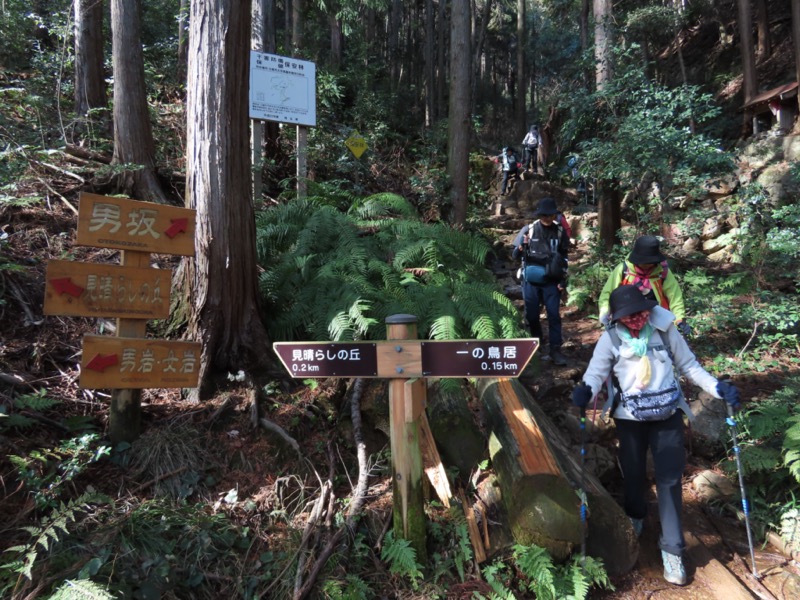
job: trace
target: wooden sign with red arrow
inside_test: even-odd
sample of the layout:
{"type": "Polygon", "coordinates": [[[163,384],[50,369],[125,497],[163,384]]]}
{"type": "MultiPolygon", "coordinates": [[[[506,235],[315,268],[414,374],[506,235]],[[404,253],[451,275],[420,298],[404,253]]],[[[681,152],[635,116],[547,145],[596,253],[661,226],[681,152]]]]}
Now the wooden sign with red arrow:
{"type": "Polygon", "coordinates": [[[169,317],[169,297],[171,285],[172,271],[159,269],[124,267],[116,265],[84,263],[67,261],[51,260],[47,266],[44,314],[142,319],[161,319],[169,317]]]}
{"type": "Polygon", "coordinates": [[[196,387],[198,383],[201,347],[199,343],[178,341],[86,335],[83,339],[83,352],[81,364],[80,388],[110,388],[127,389],[196,387]]]}
{"type": "Polygon", "coordinates": [[[78,245],[112,248],[123,250],[190,256],[194,256],[195,211],[190,209],[128,199],[81,193],[80,198],[77,240],[78,245]]]}

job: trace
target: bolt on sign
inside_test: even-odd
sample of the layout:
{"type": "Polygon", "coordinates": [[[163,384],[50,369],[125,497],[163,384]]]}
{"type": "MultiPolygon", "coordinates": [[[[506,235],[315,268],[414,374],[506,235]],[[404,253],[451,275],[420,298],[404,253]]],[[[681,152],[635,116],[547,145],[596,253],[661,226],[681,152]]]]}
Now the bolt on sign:
{"type": "Polygon", "coordinates": [[[365,140],[358,131],[353,131],[351,135],[345,140],[345,144],[357,159],[367,150],[368,146],[365,140]]]}
{"type": "Polygon", "coordinates": [[[428,377],[447,378],[518,377],[527,365],[538,347],[537,339],[524,338],[519,339],[436,341],[402,340],[367,342],[337,343],[323,342],[274,342],[273,348],[290,375],[296,378],[349,377],[380,378],[409,378],[428,377]]]}
{"type": "Polygon", "coordinates": [[[150,268],[121,267],[117,265],[97,264],[52,260],[47,265],[44,314],[94,317],[163,319],[169,316],[169,298],[172,271],[150,268]]]}
{"type": "Polygon", "coordinates": [[[194,342],[172,341],[149,339],[85,335],[83,341],[83,353],[81,363],[80,388],[109,388],[128,389],[194,387],[198,385],[201,344],[194,342]]]}
{"type": "Polygon", "coordinates": [[[79,245],[110,248],[143,252],[194,256],[195,210],[147,202],[82,193],[80,199],[77,241],[79,245]]]}

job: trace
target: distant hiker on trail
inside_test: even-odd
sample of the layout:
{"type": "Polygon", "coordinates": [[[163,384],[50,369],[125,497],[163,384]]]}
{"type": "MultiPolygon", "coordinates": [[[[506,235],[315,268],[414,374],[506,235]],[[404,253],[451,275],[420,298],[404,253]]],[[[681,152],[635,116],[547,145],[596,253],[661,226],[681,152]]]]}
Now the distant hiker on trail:
{"type": "Polygon", "coordinates": [[[648,447],[653,457],[661,531],[660,542],[665,580],[676,585],[686,585],[687,578],[682,556],[686,546],[682,529],[682,477],[685,464],[683,412],[693,418],[676,379],[674,368],[711,396],[723,399],[735,410],[739,405],[739,391],[730,382],[718,380],[702,368],[673,323],[675,316],[653,300],[644,297],[636,285],[622,285],[610,294],[610,325],[598,341],[581,383],[573,389],[572,403],[583,411],[610,375],[614,383],[614,396],[606,401],[603,411],[614,417],[619,445],[619,460],[624,480],[624,508],[637,535],[641,534],[647,511],[647,502],[645,497],[648,447]]]}
{"type": "Polygon", "coordinates": [[[501,170],[503,174],[501,186],[501,195],[506,195],[509,179],[513,177],[517,178],[519,165],[518,162],[518,158],[512,147],[506,147],[501,154],[492,158],[493,162],[501,164],[501,170]]]}
{"type": "Polygon", "coordinates": [[[549,357],[556,365],[566,365],[567,361],[561,350],[563,340],[560,310],[561,293],[566,285],[567,269],[567,256],[570,240],[563,226],[556,221],[558,213],[555,200],[549,196],[540,200],[535,215],[538,219],[529,225],[524,225],[513,241],[512,259],[521,259],[520,277],[526,316],[532,337],[540,339],[540,343],[544,344],[540,319],[540,311],[543,303],[546,310],[548,325],[548,334],[550,350],[549,357]]]}
{"type": "Polygon", "coordinates": [[[607,324],[609,309],[609,298],[613,290],[621,285],[635,285],[645,297],[654,300],[661,306],[674,314],[677,328],[683,336],[689,336],[692,330],[685,318],[685,308],[683,295],[677,279],[669,268],[665,256],[661,253],[659,239],[651,235],[645,235],[637,238],[629,257],[612,271],[601,292],[599,299],[599,315],[601,323],[607,324]]]}
{"type": "Polygon", "coordinates": [[[535,173],[538,173],[537,160],[538,162],[538,148],[541,143],[541,137],[539,133],[537,125],[531,125],[529,132],[527,133],[522,142],[523,150],[523,170],[531,170],[535,173]]]}

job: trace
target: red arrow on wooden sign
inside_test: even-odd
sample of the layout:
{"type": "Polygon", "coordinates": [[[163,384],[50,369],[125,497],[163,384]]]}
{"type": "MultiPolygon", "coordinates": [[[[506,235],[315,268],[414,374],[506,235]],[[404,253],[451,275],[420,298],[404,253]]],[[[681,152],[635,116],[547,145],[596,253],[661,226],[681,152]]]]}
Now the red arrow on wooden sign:
{"type": "Polygon", "coordinates": [[[184,218],[178,218],[176,219],[171,219],[171,226],[164,232],[168,237],[173,238],[179,233],[187,231],[188,219],[184,218]]]}
{"type": "Polygon", "coordinates": [[[78,299],[83,293],[84,289],[71,281],[71,278],[66,277],[64,278],[55,278],[50,280],[51,285],[52,285],[60,295],[65,293],[78,299]]]}
{"type": "Polygon", "coordinates": [[[119,362],[117,354],[98,354],[87,363],[86,368],[92,370],[102,372],[107,368],[118,364],[119,362]]]}

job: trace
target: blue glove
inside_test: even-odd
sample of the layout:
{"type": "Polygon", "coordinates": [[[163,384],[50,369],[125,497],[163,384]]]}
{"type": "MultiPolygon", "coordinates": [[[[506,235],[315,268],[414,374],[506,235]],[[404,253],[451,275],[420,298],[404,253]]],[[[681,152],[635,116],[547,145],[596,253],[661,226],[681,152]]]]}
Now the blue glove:
{"type": "Polygon", "coordinates": [[[688,323],[684,319],[676,323],[677,328],[683,337],[689,337],[692,333],[692,329],[688,323]]]}
{"type": "Polygon", "coordinates": [[[586,407],[592,398],[592,389],[588,385],[580,384],[573,389],[572,396],[572,404],[580,408],[586,407]]]}
{"type": "Polygon", "coordinates": [[[717,387],[718,394],[735,410],[740,406],[740,395],[738,389],[732,384],[726,381],[719,381],[717,387]]]}

